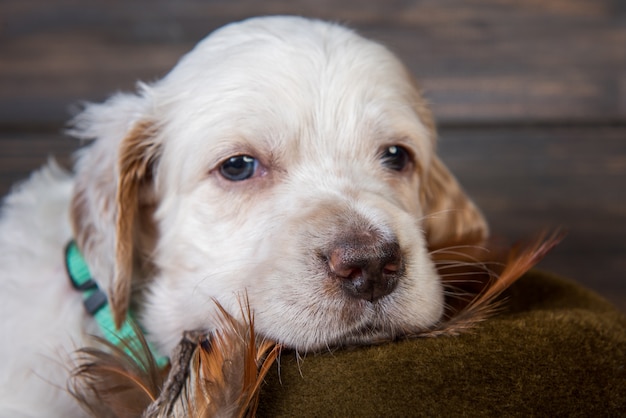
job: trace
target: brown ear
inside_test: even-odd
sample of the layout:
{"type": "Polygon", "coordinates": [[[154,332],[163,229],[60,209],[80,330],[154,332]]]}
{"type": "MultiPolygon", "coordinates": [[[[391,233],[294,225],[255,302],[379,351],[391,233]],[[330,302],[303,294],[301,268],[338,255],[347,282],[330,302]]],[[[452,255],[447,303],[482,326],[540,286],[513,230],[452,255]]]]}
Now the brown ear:
{"type": "Polygon", "coordinates": [[[429,168],[425,175],[420,197],[424,213],[424,227],[428,245],[431,250],[459,244],[475,244],[483,242],[488,236],[488,226],[483,216],[479,210],[463,191],[457,181],[437,156],[434,156],[429,168]]]}
{"type": "Polygon", "coordinates": [[[118,161],[118,182],[116,196],[116,216],[115,263],[114,278],[109,292],[110,304],[118,329],[126,317],[130,303],[131,291],[131,284],[136,254],[137,227],[141,208],[153,204],[146,198],[148,194],[145,190],[152,181],[152,172],[159,155],[159,145],[154,141],[155,133],[152,124],[139,122],[120,145],[118,161]]]}

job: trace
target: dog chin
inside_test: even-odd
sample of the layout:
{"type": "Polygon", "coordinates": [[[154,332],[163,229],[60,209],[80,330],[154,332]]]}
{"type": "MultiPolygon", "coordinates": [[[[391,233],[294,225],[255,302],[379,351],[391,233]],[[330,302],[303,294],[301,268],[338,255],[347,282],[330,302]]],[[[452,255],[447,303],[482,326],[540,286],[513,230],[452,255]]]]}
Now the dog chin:
{"type": "Polygon", "coordinates": [[[254,317],[257,332],[264,338],[276,341],[286,348],[293,349],[299,352],[317,352],[331,350],[335,348],[374,344],[392,341],[407,335],[414,335],[429,329],[439,321],[443,312],[443,304],[432,302],[427,309],[418,310],[410,317],[401,315],[407,312],[402,308],[403,302],[397,295],[390,295],[374,302],[345,298],[341,302],[320,304],[320,311],[323,315],[315,316],[311,314],[309,307],[300,307],[300,315],[296,309],[283,315],[273,315],[266,321],[262,314],[254,317]],[[297,321],[299,326],[292,325],[297,321]]]}
{"type": "Polygon", "coordinates": [[[314,353],[341,348],[364,345],[369,345],[392,341],[401,337],[406,333],[388,325],[375,324],[374,322],[368,322],[353,328],[348,328],[340,330],[327,330],[319,332],[310,333],[300,339],[296,336],[289,336],[277,339],[283,347],[303,353],[314,353]]]}

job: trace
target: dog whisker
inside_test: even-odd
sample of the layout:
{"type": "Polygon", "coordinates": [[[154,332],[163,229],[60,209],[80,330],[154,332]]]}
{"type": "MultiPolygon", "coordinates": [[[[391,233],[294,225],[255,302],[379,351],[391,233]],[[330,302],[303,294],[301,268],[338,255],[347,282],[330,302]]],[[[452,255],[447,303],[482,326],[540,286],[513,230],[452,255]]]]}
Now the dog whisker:
{"type": "Polygon", "coordinates": [[[489,253],[490,250],[487,246],[479,245],[460,244],[451,246],[434,249],[429,252],[431,256],[443,254],[450,254],[460,256],[470,256],[467,253],[468,250],[475,250],[479,251],[483,253],[489,253]]]}

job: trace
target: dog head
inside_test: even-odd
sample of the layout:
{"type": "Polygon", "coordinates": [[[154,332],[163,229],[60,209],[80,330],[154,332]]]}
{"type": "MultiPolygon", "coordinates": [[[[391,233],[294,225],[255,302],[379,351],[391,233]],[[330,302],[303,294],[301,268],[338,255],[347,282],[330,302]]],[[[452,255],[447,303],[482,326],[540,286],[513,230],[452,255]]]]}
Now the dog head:
{"type": "Polygon", "coordinates": [[[367,342],[433,326],[443,313],[443,290],[428,251],[454,243],[478,243],[488,232],[482,216],[435,154],[435,132],[432,117],[408,71],[389,50],[338,25],[294,17],[269,17],[246,20],[217,30],[194,48],[163,80],[141,87],[136,95],[118,95],[101,105],[90,105],[75,121],[74,135],[97,140],[79,155],[72,215],[76,237],[97,279],[109,288],[109,296],[118,322],[132,305],[150,337],[167,353],[178,341],[182,330],[212,328],[215,300],[235,314],[245,293],[255,316],[255,329],[262,335],[298,349],[309,350],[337,344],[367,342]]]}

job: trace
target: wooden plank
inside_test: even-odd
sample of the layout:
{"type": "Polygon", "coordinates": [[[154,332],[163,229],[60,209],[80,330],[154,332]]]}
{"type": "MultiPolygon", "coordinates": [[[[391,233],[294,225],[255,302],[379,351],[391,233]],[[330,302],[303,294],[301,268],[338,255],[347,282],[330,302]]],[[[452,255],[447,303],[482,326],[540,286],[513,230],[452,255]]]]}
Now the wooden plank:
{"type": "Polygon", "coordinates": [[[549,2],[502,0],[441,1],[429,0],[417,2],[372,0],[339,2],[305,0],[260,2],[251,0],[225,1],[188,0],[173,2],[145,0],[126,2],[63,0],[4,0],[0,5],[0,124],[60,124],[67,118],[69,106],[81,100],[101,100],[113,91],[131,89],[137,79],[153,80],[163,75],[184,52],[207,33],[225,23],[258,14],[293,13],[347,22],[367,35],[381,40],[397,52],[421,81],[439,119],[443,124],[530,121],[551,122],[575,119],[582,122],[626,121],[626,9],[619,0],[554,0],[549,2]]]}
{"type": "MultiPolygon", "coordinates": [[[[568,238],[541,264],[543,268],[574,279],[597,291],[614,302],[626,312],[626,211],[626,127],[599,128],[445,129],[441,130],[440,152],[443,158],[488,217],[494,234],[513,240],[528,237],[546,227],[566,227],[569,231],[568,238]]],[[[11,182],[25,177],[53,154],[61,157],[61,161],[68,165],[70,153],[77,147],[77,142],[57,134],[15,134],[0,134],[0,195],[6,193],[11,182]]]]}
{"type": "Polygon", "coordinates": [[[504,128],[484,129],[442,129],[439,146],[442,157],[487,216],[494,235],[514,239],[526,238],[544,228],[564,227],[568,232],[567,238],[541,263],[541,267],[578,281],[586,286],[599,292],[626,312],[626,148],[626,127],[584,128],[536,128],[516,129],[504,128]]]}
{"type": "Polygon", "coordinates": [[[615,243],[626,251],[626,242],[611,241],[611,237],[618,231],[626,238],[626,193],[624,187],[626,180],[626,127],[608,128],[581,128],[475,129],[445,129],[441,131],[440,152],[444,159],[461,180],[467,190],[487,213],[496,231],[506,231],[508,236],[524,236],[532,225],[561,226],[571,229],[572,234],[583,233],[589,239],[585,246],[574,250],[590,250],[589,245],[599,251],[610,250],[615,243]]]}

